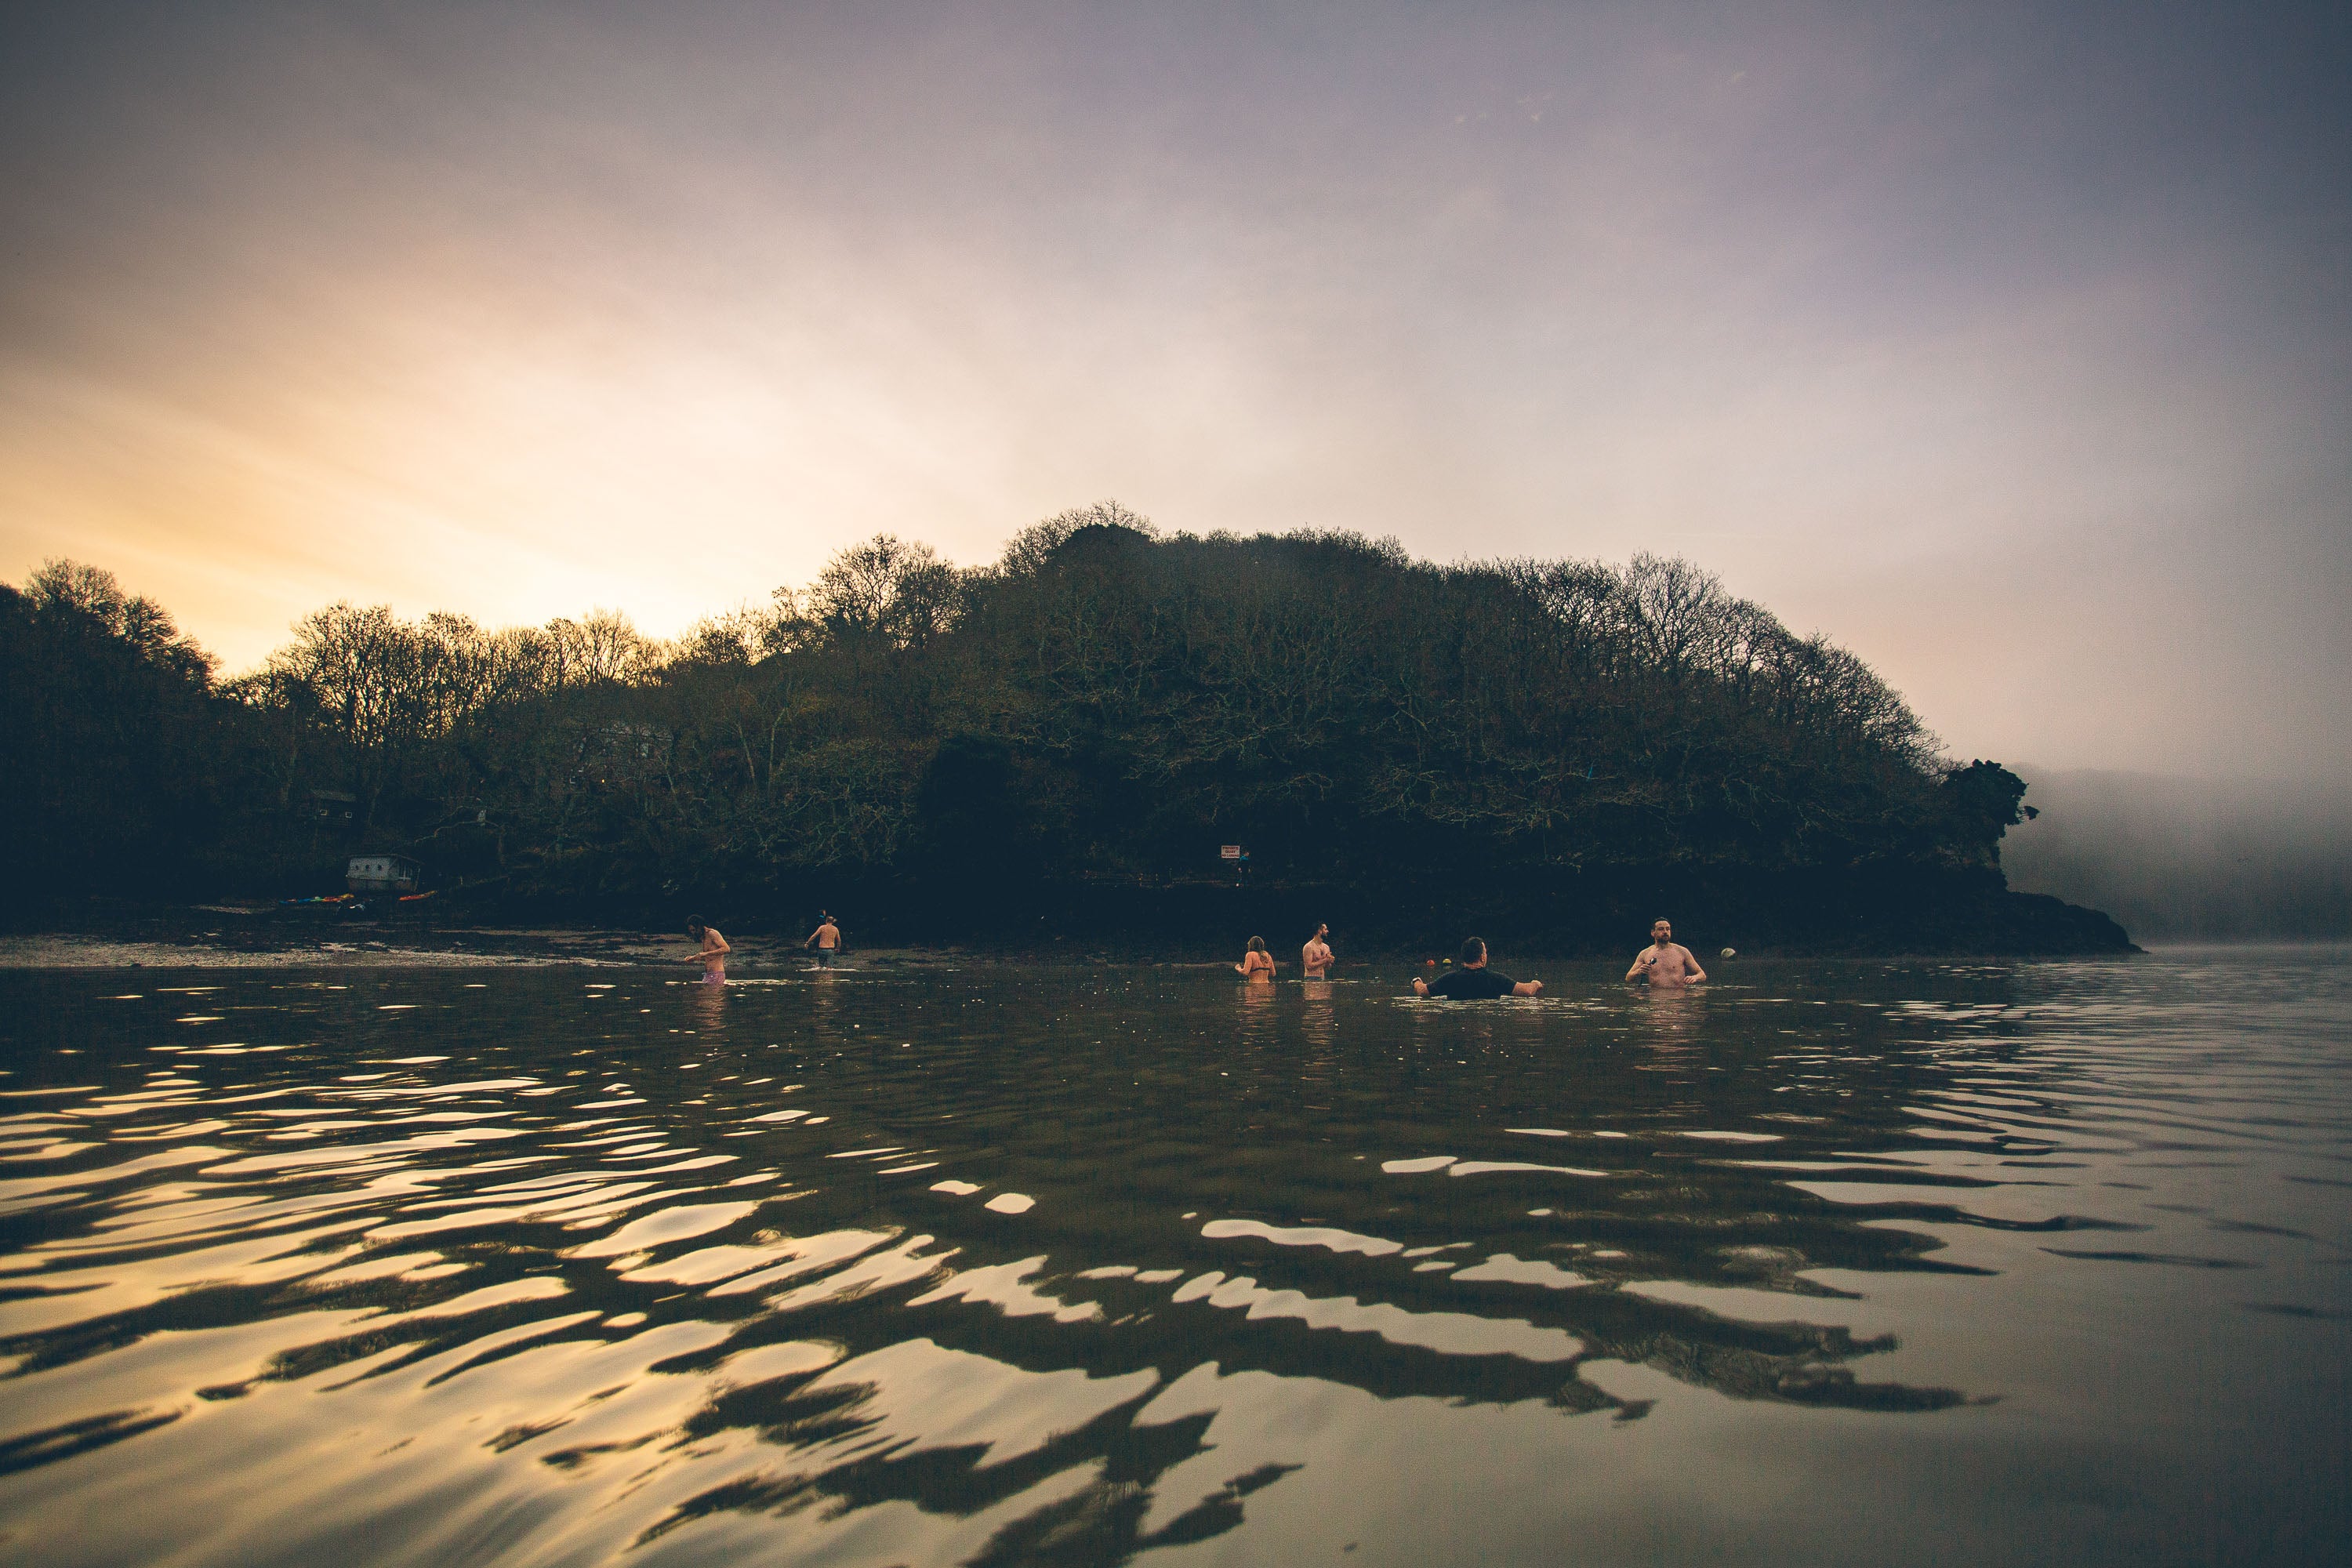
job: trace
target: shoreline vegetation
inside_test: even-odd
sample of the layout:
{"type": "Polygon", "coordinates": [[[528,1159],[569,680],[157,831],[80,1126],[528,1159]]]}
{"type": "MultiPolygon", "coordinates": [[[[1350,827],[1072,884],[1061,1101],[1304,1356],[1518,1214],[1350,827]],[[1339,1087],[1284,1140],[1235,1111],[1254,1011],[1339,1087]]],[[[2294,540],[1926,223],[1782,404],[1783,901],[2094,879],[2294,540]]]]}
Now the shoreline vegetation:
{"type": "Polygon", "coordinates": [[[1513,953],[1629,952],[1659,913],[1710,952],[2062,953],[2131,951],[2126,932],[2099,912],[2006,888],[2001,835],[2030,814],[2021,780],[1993,762],[1952,763],[1901,699],[1850,652],[1789,630],[1691,563],[1637,554],[1628,565],[1522,560],[1438,567],[1352,533],[1171,535],[1108,501],[1028,528],[992,567],[961,569],[888,535],[839,552],[817,579],[657,643],[608,610],[520,629],[339,604],[308,615],[260,669],[225,679],[164,611],[90,566],[55,562],[0,595],[1,725],[15,757],[0,784],[0,849],[22,929],[62,929],[131,910],[339,893],[347,856],[397,852],[421,861],[432,898],[389,925],[672,928],[692,915],[793,942],[824,906],[864,944],[1210,957],[1257,932],[1285,949],[1325,921],[1360,952],[1444,952],[1475,931],[1513,953]]]}

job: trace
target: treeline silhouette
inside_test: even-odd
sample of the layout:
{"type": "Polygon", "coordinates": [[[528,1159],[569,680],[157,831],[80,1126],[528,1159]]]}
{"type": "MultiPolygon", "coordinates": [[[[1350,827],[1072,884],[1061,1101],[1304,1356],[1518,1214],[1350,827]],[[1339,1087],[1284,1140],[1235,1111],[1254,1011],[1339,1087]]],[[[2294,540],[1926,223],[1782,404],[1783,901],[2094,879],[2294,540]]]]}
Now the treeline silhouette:
{"type": "Polygon", "coordinates": [[[813,900],[864,907],[868,934],[1022,938],[1328,918],[1401,942],[1486,918],[1567,947],[1621,939],[1661,899],[1758,940],[1833,945],[2086,948],[2123,942],[2100,916],[2004,892],[1998,852],[2024,786],[1996,764],[1946,765],[1916,716],[1858,658],[1818,637],[1801,637],[1687,562],[1637,555],[1628,566],[1522,560],[1441,568],[1352,533],[1168,535],[1109,501],[1050,518],[1018,535],[995,566],[963,570],[888,535],[840,552],[815,581],[656,643],[609,611],[520,629],[338,604],[308,615],[261,669],[226,680],[158,607],[91,567],[55,562],[0,599],[7,681],[6,869],[20,886],[67,894],[288,893],[331,889],[355,849],[413,853],[445,897],[584,912],[703,908],[789,924],[813,900]],[[1247,848],[1246,871],[1218,857],[1228,843],[1247,848]]]}

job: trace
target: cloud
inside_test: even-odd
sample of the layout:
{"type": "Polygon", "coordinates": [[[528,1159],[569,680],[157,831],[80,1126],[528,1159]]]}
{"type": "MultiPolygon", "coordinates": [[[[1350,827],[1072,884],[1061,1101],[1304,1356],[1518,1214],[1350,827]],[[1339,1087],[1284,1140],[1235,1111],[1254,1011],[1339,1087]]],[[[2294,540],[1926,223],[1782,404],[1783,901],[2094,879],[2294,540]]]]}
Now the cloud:
{"type": "Polygon", "coordinates": [[[1355,526],[1434,556],[1681,550],[1877,662],[1963,750],[2109,766],[2307,769],[2326,762],[2265,672],[2339,651],[2349,474],[2340,442],[2352,340],[2334,243],[2348,189],[2326,43],[2257,17],[2221,53],[2185,22],[2093,32],[2030,11],[1699,21],[1696,13],[1302,13],[1045,10],[855,16],[681,6],[662,13],[462,9],[354,18],[254,7],[16,26],[0,130],[14,153],[0,216],[17,245],[0,292],[0,574],[64,552],[118,567],[242,664],[304,608],[340,596],[519,621],[621,603],[657,630],[813,574],[838,543],[887,529],[977,561],[1036,515],[1112,493],[1175,527],[1355,526]]]}

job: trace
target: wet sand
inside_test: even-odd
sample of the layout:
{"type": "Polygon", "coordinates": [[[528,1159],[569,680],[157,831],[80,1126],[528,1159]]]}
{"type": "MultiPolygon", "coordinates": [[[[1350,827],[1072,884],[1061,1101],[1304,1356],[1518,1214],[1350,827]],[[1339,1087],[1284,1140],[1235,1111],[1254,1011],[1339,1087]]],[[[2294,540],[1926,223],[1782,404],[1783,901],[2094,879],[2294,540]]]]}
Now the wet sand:
{"type": "MultiPolygon", "coordinates": [[[[348,916],[331,906],[212,905],[104,909],[56,921],[57,929],[0,934],[0,970],[167,967],[210,969],[302,967],[444,968],[564,965],[658,966],[691,973],[694,942],[682,932],[628,926],[512,925],[436,921],[430,910],[383,919],[348,916]]],[[[1054,936],[1029,949],[851,943],[837,959],[845,969],[917,968],[982,962],[1054,965],[1121,963],[1178,968],[1230,968],[1217,940],[1173,952],[1159,945],[1084,942],[1054,936]]],[[[734,921],[720,921],[732,949],[728,966],[731,977],[794,973],[814,965],[814,954],[801,946],[805,929],[784,934],[740,934],[734,921]]],[[[1295,964],[1285,964],[1283,978],[1296,978],[1295,964]]]]}
{"type": "MultiPolygon", "coordinates": [[[[689,972],[694,943],[682,933],[631,929],[587,929],[421,924],[410,920],[379,922],[211,905],[160,916],[95,923],[87,929],[0,935],[0,970],[79,968],[274,968],[295,967],[439,968],[555,965],[662,966],[689,972]]],[[[793,972],[813,961],[794,940],[730,935],[730,974],[793,972]]],[[[955,960],[953,954],[896,948],[857,950],[841,962],[859,966],[918,965],[955,960]]]]}

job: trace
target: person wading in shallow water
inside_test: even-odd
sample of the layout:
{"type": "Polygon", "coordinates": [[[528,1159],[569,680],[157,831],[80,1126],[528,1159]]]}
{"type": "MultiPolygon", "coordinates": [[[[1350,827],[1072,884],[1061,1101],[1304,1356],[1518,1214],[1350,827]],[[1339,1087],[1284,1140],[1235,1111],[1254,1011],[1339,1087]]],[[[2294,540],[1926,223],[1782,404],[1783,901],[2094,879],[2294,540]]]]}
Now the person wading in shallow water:
{"type": "Polygon", "coordinates": [[[1487,951],[1482,939],[1471,937],[1462,944],[1459,966],[1432,982],[1417,977],[1412,982],[1416,995],[1456,999],[1484,999],[1510,995],[1534,997],[1542,992],[1541,981],[1516,981],[1487,969],[1487,951]]]}
{"type": "Polygon", "coordinates": [[[1272,983],[1276,965],[1267,951],[1263,937],[1254,936],[1249,939],[1244,961],[1234,966],[1245,979],[1254,982],[1272,983]]]}
{"type": "Polygon", "coordinates": [[[1629,982],[1645,978],[1654,989],[1675,988],[1705,981],[1707,977],[1691,951],[1673,941],[1671,922],[1662,919],[1653,922],[1651,945],[1638,954],[1624,978],[1629,982]]]}
{"type": "Polygon", "coordinates": [[[725,980],[725,959],[731,947],[718,930],[698,921],[687,923],[686,932],[699,942],[699,950],[689,961],[703,965],[706,983],[723,984],[725,980]]]}
{"type": "Polygon", "coordinates": [[[1308,979],[1323,979],[1335,956],[1326,940],[1328,933],[1328,924],[1319,924],[1317,931],[1302,948],[1302,962],[1305,977],[1308,979]]]}
{"type": "Polygon", "coordinates": [[[827,911],[821,911],[819,925],[805,941],[803,946],[815,949],[817,963],[820,968],[829,969],[841,942],[841,932],[827,911]]]}

